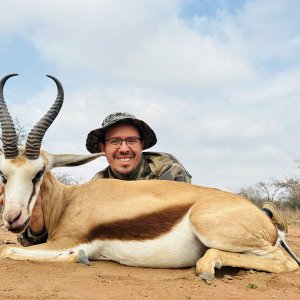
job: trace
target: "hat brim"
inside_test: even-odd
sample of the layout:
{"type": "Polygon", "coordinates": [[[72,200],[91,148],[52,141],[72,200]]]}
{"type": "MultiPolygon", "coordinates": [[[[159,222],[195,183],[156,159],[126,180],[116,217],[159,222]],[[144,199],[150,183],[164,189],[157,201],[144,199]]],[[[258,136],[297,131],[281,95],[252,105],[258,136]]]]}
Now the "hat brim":
{"type": "Polygon", "coordinates": [[[137,119],[128,118],[124,118],[106,126],[93,130],[88,134],[86,141],[86,146],[87,150],[91,153],[96,153],[100,152],[99,143],[104,143],[105,141],[105,131],[110,127],[116,124],[121,123],[128,123],[133,125],[138,128],[139,131],[144,144],[144,149],[147,149],[155,145],[157,141],[156,135],[149,125],[144,122],[144,121],[137,119]]]}

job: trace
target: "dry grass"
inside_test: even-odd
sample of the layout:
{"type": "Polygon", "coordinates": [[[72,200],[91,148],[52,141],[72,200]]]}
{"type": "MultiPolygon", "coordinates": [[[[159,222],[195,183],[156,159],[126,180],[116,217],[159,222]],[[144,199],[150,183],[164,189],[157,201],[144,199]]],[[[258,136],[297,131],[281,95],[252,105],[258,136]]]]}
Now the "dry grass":
{"type": "Polygon", "coordinates": [[[280,211],[282,212],[282,213],[286,219],[288,223],[288,225],[295,227],[296,227],[300,228],[300,210],[297,210],[285,209],[280,211]]]}

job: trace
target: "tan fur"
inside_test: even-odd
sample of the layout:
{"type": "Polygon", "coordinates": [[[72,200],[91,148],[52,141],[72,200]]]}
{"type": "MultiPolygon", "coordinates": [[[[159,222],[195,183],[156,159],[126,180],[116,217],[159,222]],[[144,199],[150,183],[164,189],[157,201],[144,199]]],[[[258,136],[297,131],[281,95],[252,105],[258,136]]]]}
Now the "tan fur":
{"type": "Polygon", "coordinates": [[[64,186],[60,183],[58,181],[51,173],[47,172],[43,181],[40,192],[41,197],[44,201],[42,203],[44,218],[45,225],[49,233],[49,238],[54,230],[57,226],[61,216],[64,212],[65,208],[66,208],[68,203],[68,199],[64,195],[64,186]],[[62,199],[57,201],[52,201],[55,199],[62,199]]]}
{"type": "Polygon", "coordinates": [[[22,156],[18,156],[17,158],[13,159],[11,159],[11,163],[17,166],[20,166],[25,164],[28,160],[26,157],[22,156]]]}

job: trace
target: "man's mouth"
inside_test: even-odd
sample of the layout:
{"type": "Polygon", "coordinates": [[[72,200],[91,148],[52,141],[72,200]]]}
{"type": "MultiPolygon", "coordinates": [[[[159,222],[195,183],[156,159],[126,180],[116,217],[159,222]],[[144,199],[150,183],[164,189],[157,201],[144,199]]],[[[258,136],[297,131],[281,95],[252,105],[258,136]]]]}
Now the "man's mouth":
{"type": "Polygon", "coordinates": [[[122,162],[129,162],[131,159],[131,157],[125,157],[127,158],[119,157],[118,160],[122,162]]]}

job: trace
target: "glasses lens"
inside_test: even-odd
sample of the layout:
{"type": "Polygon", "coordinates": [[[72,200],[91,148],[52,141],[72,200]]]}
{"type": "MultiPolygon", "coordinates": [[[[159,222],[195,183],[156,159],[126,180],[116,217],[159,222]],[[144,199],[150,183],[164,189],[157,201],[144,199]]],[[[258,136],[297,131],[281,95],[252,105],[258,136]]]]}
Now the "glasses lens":
{"type": "Polygon", "coordinates": [[[126,139],[117,138],[109,139],[106,140],[106,141],[109,145],[114,147],[118,147],[122,145],[123,141],[125,141],[128,146],[135,146],[139,144],[140,138],[134,137],[130,137],[126,139]]]}
{"type": "Polygon", "coordinates": [[[113,146],[118,146],[122,143],[122,139],[110,139],[109,141],[108,139],[108,143],[113,146]]]}
{"type": "Polygon", "coordinates": [[[140,139],[133,137],[129,137],[131,138],[127,138],[126,141],[127,145],[133,146],[137,145],[137,144],[139,140],[140,139]]]}

